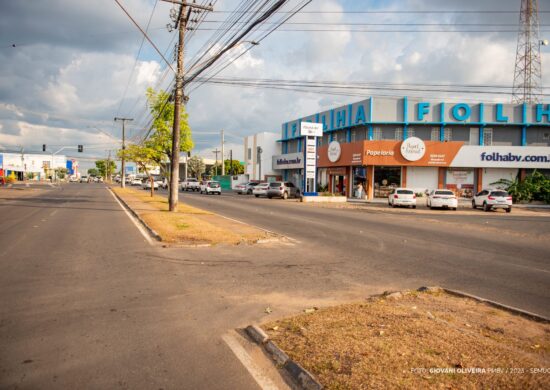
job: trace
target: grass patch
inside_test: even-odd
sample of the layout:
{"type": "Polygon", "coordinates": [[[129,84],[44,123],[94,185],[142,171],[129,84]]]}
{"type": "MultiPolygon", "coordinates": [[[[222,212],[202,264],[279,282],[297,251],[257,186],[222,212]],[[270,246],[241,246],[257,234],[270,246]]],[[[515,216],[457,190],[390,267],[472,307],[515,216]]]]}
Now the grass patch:
{"type": "Polygon", "coordinates": [[[399,300],[375,299],[360,303],[337,306],[269,323],[263,326],[273,340],[292,358],[315,375],[327,389],[447,388],[550,388],[550,373],[536,373],[531,369],[550,366],[550,325],[538,323],[499,310],[496,316],[494,308],[481,303],[444,294],[421,293],[406,295],[399,300]],[[467,373],[472,368],[485,370],[479,373],[467,373]]]}
{"type": "Polygon", "coordinates": [[[128,188],[112,188],[115,192],[125,200],[133,210],[137,212],[144,221],[162,237],[162,241],[172,243],[199,244],[226,244],[233,245],[254,243],[261,239],[269,238],[271,234],[248,225],[238,223],[201,209],[194,208],[179,201],[177,213],[168,212],[168,204],[167,199],[156,195],[151,197],[149,192],[128,188]]]}

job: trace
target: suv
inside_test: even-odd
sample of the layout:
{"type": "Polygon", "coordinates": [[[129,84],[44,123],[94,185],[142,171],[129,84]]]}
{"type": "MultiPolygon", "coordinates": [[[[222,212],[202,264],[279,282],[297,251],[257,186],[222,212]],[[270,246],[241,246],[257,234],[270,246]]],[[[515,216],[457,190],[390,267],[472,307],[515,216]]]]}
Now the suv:
{"type": "Polygon", "coordinates": [[[200,186],[200,193],[211,194],[216,194],[221,195],[221,187],[219,182],[215,181],[203,181],[200,186]]]}
{"type": "Polygon", "coordinates": [[[293,197],[300,198],[300,191],[293,183],[289,182],[271,182],[267,191],[267,198],[279,197],[283,199],[287,199],[289,197],[293,197]]]}
{"type": "Polygon", "coordinates": [[[500,208],[504,208],[508,214],[512,209],[512,198],[507,192],[503,190],[493,189],[485,189],[475,195],[472,201],[472,208],[483,207],[483,211],[489,211],[492,209],[500,208]]]}
{"type": "Polygon", "coordinates": [[[88,176],[84,176],[86,175],[80,177],[80,183],[88,183],[88,176]]]}
{"type": "Polygon", "coordinates": [[[415,209],[416,207],[416,195],[412,189],[404,188],[395,188],[391,190],[391,191],[388,197],[388,205],[392,207],[403,206],[411,207],[415,209]]]}

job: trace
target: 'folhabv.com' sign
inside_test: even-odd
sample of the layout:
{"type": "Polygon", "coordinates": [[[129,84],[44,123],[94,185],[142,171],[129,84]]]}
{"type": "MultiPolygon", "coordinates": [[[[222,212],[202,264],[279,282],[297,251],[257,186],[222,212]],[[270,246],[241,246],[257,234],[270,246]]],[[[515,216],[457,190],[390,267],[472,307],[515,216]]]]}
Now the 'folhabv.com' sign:
{"type": "Polygon", "coordinates": [[[483,167],[506,168],[527,168],[550,169],[550,147],[509,146],[463,146],[452,161],[451,166],[458,167],[483,167]]]}

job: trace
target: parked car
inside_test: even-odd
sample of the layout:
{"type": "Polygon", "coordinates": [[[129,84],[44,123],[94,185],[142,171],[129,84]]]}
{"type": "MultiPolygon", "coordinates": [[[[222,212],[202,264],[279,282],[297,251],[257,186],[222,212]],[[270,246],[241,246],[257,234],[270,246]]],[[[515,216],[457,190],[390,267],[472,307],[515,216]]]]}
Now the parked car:
{"type": "Polygon", "coordinates": [[[416,195],[412,189],[404,188],[395,188],[391,190],[391,191],[388,197],[388,205],[392,207],[403,206],[411,207],[416,209],[416,195]]]}
{"type": "Polygon", "coordinates": [[[133,186],[142,186],[143,180],[143,178],[139,177],[135,177],[131,182],[130,184],[133,186]]]}
{"type": "Polygon", "coordinates": [[[88,176],[84,176],[86,175],[80,177],[80,183],[88,183],[88,176]]]}
{"type": "Polygon", "coordinates": [[[267,196],[267,192],[269,188],[269,183],[260,183],[254,187],[252,191],[254,196],[257,197],[263,196],[267,196]]]}
{"type": "Polygon", "coordinates": [[[187,179],[182,182],[181,181],[180,187],[182,191],[199,191],[200,189],[200,182],[195,178],[187,178],[187,179]]]}
{"type": "Polygon", "coordinates": [[[286,199],[290,197],[296,197],[296,198],[300,197],[300,190],[291,182],[271,182],[267,191],[267,198],[279,197],[283,199],[286,199]]]}
{"type": "Polygon", "coordinates": [[[151,179],[149,178],[144,178],[142,181],[142,188],[145,190],[150,190],[151,188],[152,183],[153,185],[153,189],[156,190],[159,188],[159,185],[157,181],[151,181],[151,179]]]}
{"type": "Polygon", "coordinates": [[[74,175],[69,178],[69,182],[79,182],[79,180],[77,176],[74,175]]]}
{"type": "Polygon", "coordinates": [[[427,200],[427,205],[430,209],[435,208],[448,208],[456,211],[458,205],[458,201],[455,195],[452,191],[448,190],[432,190],[429,194],[427,200]]]}
{"type": "Polygon", "coordinates": [[[512,198],[506,191],[497,189],[486,189],[481,191],[475,195],[472,201],[472,208],[482,207],[484,211],[489,211],[493,209],[501,208],[505,209],[507,213],[511,212],[513,203],[512,198]]]}
{"type": "Polygon", "coordinates": [[[235,185],[234,191],[238,194],[244,194],[251,195],[253,192],[254,187],[261,183],[258,182],[246,182],[248,183],[243,183],[236,186],[235,185]]]}
{"type": "Polygon", "coordinates": [[[221,187],[219,182],[215,181],[202,181],[200,185],[200,193],[203,194],[203,193],[208,195],[211,194],[216,194],[221,195],[221,187]]]}

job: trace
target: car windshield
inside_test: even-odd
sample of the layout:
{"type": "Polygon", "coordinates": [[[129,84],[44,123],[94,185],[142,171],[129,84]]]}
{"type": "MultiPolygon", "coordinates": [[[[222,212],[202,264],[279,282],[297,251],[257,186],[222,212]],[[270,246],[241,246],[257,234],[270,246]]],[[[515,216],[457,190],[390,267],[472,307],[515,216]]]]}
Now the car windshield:
{"type": "Polygon", "coordinates": [[[273,182],[268,185],[272,188],[274,188],[278,187],[282,185],[282,183],[278,182],[273,182]]]}
{"type": "Polygon", "coordinates": [[[411,190],[397,190],[397,194],[406,194],[411,195],[415,193],[411,190]]]}
{"type": "Polygon", "coordinates": [[[451,191],[435,191],[434,195],[447,195],[454,196],[454,193],[451,191]]]}
{"type": "Polygon", "coordinates": [[[261,184],[259,183],[251,182],[247,184],[250,186],[258,186],[256,185],[261,184]]]}
{"type": "Polygon", "coordinates": [[[504,191],[492,191],[491,194],[492,196],[501,197],[507,197],[508,195],[508,193],[504,191]]]}
{"type": "Polygon", "coordinates": [[[215,188],[219,187],[219,183],[217,182],[211,182],[210,181],[209,186],[215,188]]]}

